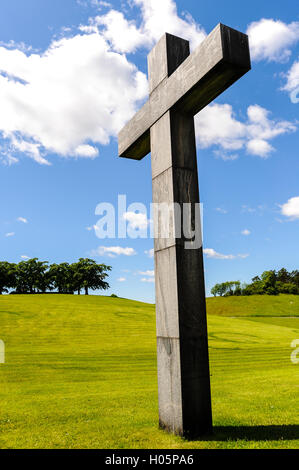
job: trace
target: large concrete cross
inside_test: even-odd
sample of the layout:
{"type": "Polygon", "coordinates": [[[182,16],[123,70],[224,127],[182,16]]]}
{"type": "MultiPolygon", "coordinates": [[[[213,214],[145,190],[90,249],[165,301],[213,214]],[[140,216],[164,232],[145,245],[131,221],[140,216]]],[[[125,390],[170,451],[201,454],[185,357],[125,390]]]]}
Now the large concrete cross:
{"type": "MultiPolygon", "coordinates": [[[[188,41],[166,33],[149,54],[148,59],[150,98],[119,134],[119,156],[139,160],[151,152],[153,203],[190,203],[194,205],[199,202],[198,180],[194,123],[194,115],[208,104],[250,69],[250,57],[247,36],[220,23],[190,56],[188,41]]],[[[160,427],[192,439],[212,430],[212,421],[205,295],[202,248],[186,249],[183,236],[166,238],[156,238],[154,246],[155,257],[157,351],[159,410],[160,427]]]]}

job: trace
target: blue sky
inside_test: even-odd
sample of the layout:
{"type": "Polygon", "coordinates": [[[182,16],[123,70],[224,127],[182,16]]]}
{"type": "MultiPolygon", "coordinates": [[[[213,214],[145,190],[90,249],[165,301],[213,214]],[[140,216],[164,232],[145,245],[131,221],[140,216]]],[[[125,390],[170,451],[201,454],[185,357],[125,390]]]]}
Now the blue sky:
{"type": "Polygon", "coordinates": [[[297,2],[292,0],[267,2],[253,1],[241,4],[236,1],[204,1],[140,0],[103,2],[88,0],[2,0],[0,20],[0,201],[0,259],[17,262],[30,256],[53,262],[73,261],[81,257],[91,256],[113,267],[110,294],[154,302],[153,261],[150,251],[154,245],[152,239],[99,239],[93,227],[100,217],[94,213],[98,204],[104,202],[116,204],[119,194],[126,194],[128,204],[140,201],[148,207],[152,199],[150,155],[139,162],[117,158],[117,133],[147,98],[146,59],[148,52],[165,31],[189,39],[193,50],[219,21],[249,34],[253,69],[196,117],[200,194],[203,205],[206,292],[217,282],[236,279],[246,282],[266,269],[298,269],[299,195],[298,183],[299,105],[299,15],[297,2]]]}

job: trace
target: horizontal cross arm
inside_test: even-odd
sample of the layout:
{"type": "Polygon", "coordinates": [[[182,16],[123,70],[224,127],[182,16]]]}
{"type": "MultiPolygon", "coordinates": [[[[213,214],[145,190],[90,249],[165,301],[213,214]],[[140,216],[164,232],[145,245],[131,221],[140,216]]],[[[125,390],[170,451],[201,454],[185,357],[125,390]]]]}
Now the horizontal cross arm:
{"type": "Polygon", "coordinates": [[[150,129],[169,109],[173,108],[194,115],[206,106],[251,68],[249,48],[247,35],[219,23],[215,28],[196,49],[173,73],[156,87],[145,104],[125,126],[120,132],[118,138],[119,156],[139,160],[150,152],[150,129]]]}

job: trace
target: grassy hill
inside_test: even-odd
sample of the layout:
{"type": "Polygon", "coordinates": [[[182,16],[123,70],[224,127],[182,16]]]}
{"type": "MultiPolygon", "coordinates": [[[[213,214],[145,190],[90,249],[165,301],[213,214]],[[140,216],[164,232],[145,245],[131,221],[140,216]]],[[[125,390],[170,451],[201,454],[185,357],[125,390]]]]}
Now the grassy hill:
{"type": "Polygon", "coordinates": [[[257,317],[263,316],[280,317],[290,317],[292,316],[299,317],[299,295],[280,294],[276,296],[262,295],[221,297],[212,297],[207,299],[207,310],[209,314],[225,316],[250,317],[254,316],[257,317]]]}
{"type": "Polygon", "coordinates": [[[299,305],[293,296],[208,299],[208,319],[213,407],[214,435],[199,441],[189,442],[158,429],[155,322],[154,306],[130,300],[96,296],[28,295],[28,296],[0,296],[0,337],[6,344],[6,364],[0,364],[0,448],[235,448],[299,448],[298,401],[299,365],[290,362],[291,342],[299,336],[299,305]]]}

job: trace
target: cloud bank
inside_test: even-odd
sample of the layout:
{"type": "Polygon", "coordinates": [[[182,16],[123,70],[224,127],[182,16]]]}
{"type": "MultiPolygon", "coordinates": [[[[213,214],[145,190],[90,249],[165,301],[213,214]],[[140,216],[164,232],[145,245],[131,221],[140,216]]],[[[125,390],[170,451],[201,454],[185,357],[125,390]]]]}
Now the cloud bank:
{"type": "Polygon", "coordinates": [[[256,61],[264,60],[278,62],[284,62],[288,60],[291,54],[291,47],[299,41],[299,22],[294,22],[287,24],[279,20],[269,19],[264,18],[258,21],[253,22],[248,26],[247,31],[249,38],[251,58],[256,61]]]}
{"type": "Polygon", "coordinates": [[[281,205],[281,213],[285,216],[289,218],[291,220],[299,219],[299,197],[297,196],[298,197],[293,197],[288,200],[285,204],[281,205]]]}
{"type": "MultiPolygon", "coordinates": [[[[92,5],[98,9],[98,13],[76,29],[64,31],[65,37],[53,41],[45,51],[38,52],[29,47],[11,41],[7,44],[0,43],[0,109],[1,161],[10,165],[17,162],[21,155],[28,156],[40,164],[49,166],[52,154],[72,158],[96,158],[99,154],[99,145],[107,145],[142,104],[148,93],[147,77],[134,64],[130,55],[140,49],[149,50],[165,31],[188,39],[193,49],[206,37],[205,29],[188,14],[179,16],[174,0],[130,0],[131,10],[127,10],[126,14],[111,7],[110,3],[93,0],[92,5]],[[135,19],[129,18],[130,13],[135,19]]],[[[274,150],[270,141],[276,136],[296,130],[293,124],[284,121],[270,120],[268,111],[254,104],[247,109],[248,121],[238,122],[231,105],[210,105],[196,117],[197,142],[201,148],[217,145],[223,159],[232,160],[236,158],[234,151],[244,149],[248,153],[265,158],[274,150]]],[[[250,24],[247,30],[250,40],[252,58],[257,61],[262,60],[281,62],[289,58],[292,46],[299,40],[299,22],[286,23],[272,19],[262,19],[250,24]]],[[[292,93],[299,82],[298,62],[295,62],[287,75],[287,82],[284,89],[292,93]]]]}
{"type": "Polygon", "coordinates": [[[244,259],[248,257],[250,255],[246,254],[236,254],[238,255],[228,254],[229,255],[219,253],[213,249],[211,248],[207,248],[203,250],[203,253],[209,258],[225,260],[231,260],[233,259],[240,258],[244,259]]]}
{"type": "Polygon", "coordinates": [[[231,153],[237,151],[244,150],[249,154],[258,156],[266,159],[274,149],[270,142],[277,136],[296,131],[296,127],[292,122],[274,119],[270,119],[270,112],[264,108],[258,105],[252,105],[247,108],[247,120],[243,122],[236,119],[232,106],[228,104],[211,104],[204,109],[196,116],[195,120],[197,143],[199,147],[204,148],[213,146],[217,147],[216,154],[224,159],[234,159],[238,156],[231,153]]]}

